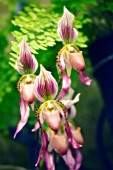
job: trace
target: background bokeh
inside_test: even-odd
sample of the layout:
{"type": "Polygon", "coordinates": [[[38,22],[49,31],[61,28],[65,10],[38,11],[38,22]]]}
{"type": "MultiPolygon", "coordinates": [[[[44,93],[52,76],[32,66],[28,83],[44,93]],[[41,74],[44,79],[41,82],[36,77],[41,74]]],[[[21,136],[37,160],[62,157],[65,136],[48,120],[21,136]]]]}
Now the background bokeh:
{"type": "MultiPolygon", "coordinates": [[[[89,77],[91,77],[93,81],[91,86],[87,87],[80,82],[78,75],[75,71],[72,71],[72,85],[76,95],[79,91],[81,93],[80,102],[76,104],[77,114],[75,120],[76,124],[80,126],[83,134],[85,143],[81,151],[83,155],[83,162],[81,170],[113,170],[113,96],[113,89],[112,91],[113,77],[112,69],[113,61],[113,1],[97,0],[71,0],[73,1],[67,0],[44,0],[11,0],[13,1],[5,0],[0,0],[0,170],[8,169],[9,170],[35,170],[34,166],[38,155],[39,147],[38,141],[40,140],[37,133],[30,133],[35,121],[33,112],[31,114],[28,123],[18,135],[16,139],[13,139],[15,129],[20,117],[19,108],[19,95],[16,88],[16,83],[20,76],[16,70],[9,64],[9,60],[13,64],[11,57],[18,56],[18,50],[17,45],[21,40],[23,35],[26,36],[28,42],[32,47],[32,51],[39,63],[41,63],[50,71],[58,81],[58,77],[55,65],[56,60],[56,56],[62,45],[61,41],[56,32],[57,27],[57,23],[63,12],[63,6],[66,6],[75,16],[74,26],[79,32],[79,36],[77,41],[77,45],[83,52],[86,63],[86,67],[85,71],[89,77]]],[[[57,170],[63,169],[63,168],[61,160],[57,163],[57,170]]],[[[40,169],[46,169],[44,164],[40,169]]],[[[37,69],[37,74],[40,72],[37,69]]]]}

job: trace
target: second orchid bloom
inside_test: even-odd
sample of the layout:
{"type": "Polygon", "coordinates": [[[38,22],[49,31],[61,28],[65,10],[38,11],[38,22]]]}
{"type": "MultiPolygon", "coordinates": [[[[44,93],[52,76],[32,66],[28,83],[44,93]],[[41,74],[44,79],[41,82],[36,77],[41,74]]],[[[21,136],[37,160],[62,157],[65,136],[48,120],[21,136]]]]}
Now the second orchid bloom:
{"type": "Polygon", "coordinates": [[[82,54],[82,51],[79,51],[78,47],[75,45],[75,41],[77,40],[78,35],[78,31],[74,28],[73,27],[74,15],[69,12],[66,8],[65,6],[64,9],[64,13],[60,20],[59,19],[58,27],[58,31],[57,29],[58,34],[61,38],[64,45],[64,46],[59,52],[57,58],[57,63],[58,73],[62,73],[66,72],[66,73],[70,78],[71,70],[72,68],[78,72],[80,76],[80,81],[86,85],[89,86],[91,85],[91,79],[85,75],[84,71],[85,67],[85,61],[82,54]]]}
{"type": "MultiPolygon", "coordinates": [[[[35,82],[35,91],[36,97],[40,103],[40,107],[35,110],[36,118],[36,123],[33,130],[31,131],[35,131],[40,128],[41,130],[41,136],[42,146],[40,150],[38,159],[36,165],[37,166],[44,157],[47,167],[49,166],[48,163],[50,158],[52,161],[51,168],[47,169],[50,170],[54,170],[54,165],[53,156],[51,155],[51,151],[53,150],[55,151],[63,158],[67,157],[69,153],[70,153],[74,162],[73,166],[74,170],[76,170],[75,165],[76,167],[76,160],[72,155],[70,152],[69,147],[69,143],[72,147],[72,148],[76,149],[80,148],[83,144],[83,138],[81,134],[80,129],[79,127],[75,128],[69,121],[68,123],[68,119],[70,115],[67,110],[75,103],[79,101],[79,96],[80,94],[77,95],[74,100],[65,100],[59,101],[57,97],[55,101],[55,96],[57,95],[58,91],[58,85],[56,81],[49,71],[48,72],[41,64],[40,68],[40,72],[39,76],[36,77],[35,82]]],[[[67,164],[69,168],[71,164],[71,159],[67,164]]],[[[80,155],[79,166],[82,158],[80,155]]],[[[64,161],[66,162],[65,158],[64,161]]]]}

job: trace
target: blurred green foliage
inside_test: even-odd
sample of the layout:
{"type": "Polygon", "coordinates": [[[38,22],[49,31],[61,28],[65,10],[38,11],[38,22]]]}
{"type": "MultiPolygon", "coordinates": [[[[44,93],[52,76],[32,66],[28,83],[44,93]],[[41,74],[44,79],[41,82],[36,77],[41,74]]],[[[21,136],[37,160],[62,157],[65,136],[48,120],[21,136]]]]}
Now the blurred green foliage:
{"type": "MultiPolygon", "coordinates": [[[[54,5],[50,4],[46,5],[31,5],[24,8],[24,11],[20,12],[18,16],[16,16],[14,20],[12,22],[16,27],[14,33],[13,31],[13,35],[16,39],[16,41],[13,41],[12,44],[12,48],[13,52],[11,54],[15,59],[14,61],[11,57],[11,64],[13,61],[15,65],[16,55],[18,56],[19,52],[18,45],[21,41],[23,37],[27,37],[26,38],[32,48],[32,52],[37,56],[38,56],[39,50],[48,50],[49,47],[54,47],[60,41],[61,43],[61,39],[58,35],[57,32],[58,22],[61,16],[60,13],[54,11],[54,5]]],[[[75,43],[80,47],[85,47],[87,46],[85,42],[87,41],[87,37],[82,34],[84,33],[80,32],[79,33],[79,37],[77,42],[75,43]]],[[[75,26],[79,31],[79,28],[82,28],[82,24],[87,21],[81,22],[81,21],[78,17],[75,21],[75,26]]],[[[44,57],[45,62],[47,62],[47,57],[44,57]]],[[[53,55],[55,58],[54,54],[53,52],[53,55]]],[[[63,8],[62,11],[63,13],[63,8]]]]}

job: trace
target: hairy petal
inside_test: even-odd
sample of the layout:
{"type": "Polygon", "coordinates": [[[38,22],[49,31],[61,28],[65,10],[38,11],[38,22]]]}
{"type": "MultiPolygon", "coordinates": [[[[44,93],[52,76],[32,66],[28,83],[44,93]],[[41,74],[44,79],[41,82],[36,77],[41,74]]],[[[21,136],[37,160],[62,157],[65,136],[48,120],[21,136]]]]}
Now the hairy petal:
{"type": "Polygon", "coordinates": [[[18,124],[17,127],[16,131],[14,135],[14,139],[15,138],[18,132],[24,127],[27,122],[30,112],[30,110],[28,105],[23,99],[21,95],[20,98],[20,109],[21,119],[18,124]]]}
{"type": "Polygon", "coordinates": [[[25,38],[24,37],[19,45],[20,51],[20,55],[16,63],[16,67],[20,74],[23,74],[27,72],[30,73],[34,73],[36,70],[38,66],[37,60],[35,58],[31,53],[31,49],[26,42],[25,38]],[[20,66],[19,62],[20,60],[20,62],[22,66],[20,66]]]}
{"type": "Polygon", "coordinates": [[[55,170],[55,167],[53,155],[51,154],[47,151],[45,154],[45,159],[46,165],[48,170],[55,170]]]}
{"type": "Polygon", "coordinates": [[[56,100],[57,101],[59,101],[68,91],[71,85],[71,79],[67,76],[65,72],[64,71],[63,75],[62,88],[56,100]]]}
{"type": "Polygon", "coordinates": [[[74,15],[69,12],[66,8],[65,6],[64,8],[64,13],[60,20],[59,19],[58,27],[57,31],[59,36],[61,37],[64,44],[69,43],[74,43],[76,40],[78,36],[78,32],[77,30],[73,28],[74,15]]]}
{"type": "Polygon", "coordinates": [[[38,166],[40,162],[42,159],[43,158],[44,158],[47,151],[48,145],[49,144],[48,137],[45,131],[41,129],[41,138],[42,144],[41,148],[39,152],[39,156],[37,162],[35,166],[38,166]]]}
{"type": "Polygon", "coordinates": [[[36,96],[39,101],[43,102],[49,99],[54,99],[55,95],[56,96],[58,89],[58,85],[56,81],[49,71],[48,71],[41,65],[40,64],[40,68],[41,70],[39,76],[36,77],[35,84],[35,90],[36,96]]]}
{"type": "Polygon", "coordinates": [[[68,121],[66,119],[65,128],[68,138],[68,141],[74,149],[77,149],[81,147],[83,145],[80,144],[75,140],[70,128],[68,121]]]}

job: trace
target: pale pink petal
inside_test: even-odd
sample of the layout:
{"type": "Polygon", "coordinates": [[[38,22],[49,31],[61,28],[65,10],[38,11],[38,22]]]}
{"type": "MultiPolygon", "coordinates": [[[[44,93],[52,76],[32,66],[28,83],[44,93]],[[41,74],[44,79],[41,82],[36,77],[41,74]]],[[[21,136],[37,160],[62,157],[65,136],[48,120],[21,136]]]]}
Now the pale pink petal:
{"type": "Polygon", "coordinates": [[[47,151],[45,154],[45,158],[44,156],[46,164],[48,170],[55,170],[54,158],[52,154],[47,151]]]}
{"type": "Polygon", "coordinates": [[[39,76],[36,77],[35,84],[35,91],[37,99],[42,102],[46,101],[48,99],[54,99],[55,95],[56,96],[58,89],[58,85],[56,81],[49,71],[47,71],[41,64],[40,67],[40,72],[39,76]]]}
{"type": "Polygon", "coordinates": [[[65,153],[67,154],[62,156],[62,157],[64,161],[69,168],[71,170],[78,170],[80,167],[82,163],[82,155],[80,151],[78,150],[75,151],[75,156],[74,158],[70,150],[68,149],[67,153],[65,153]]]}
{"type": "Polygon", "coordinates": [[[21,119],[18,124],[17,127],[16,131],[14,135],[14,139],[15,138],[18,132],[24,127],[27,122],[30,112],[30,110],[28,104],[22,100],[22,97],[20,97],[20,107],[21,119]]]}
{"type": "Polygon", "coordinates": [[[82,156],[81,152],[77,149],[75,153],[75,169],[73,170],[78,170],[80,167],[82,163],[82,156]]]}
{"type": "Polygon", "coordinates": [[[62,88],[56,100],[57,101],[59,101],[68,91],[71,85],[71,79],[67,76],[65,72],[63,74],[62,87],[62,88]]]}
{"type": "Polygon", "coordinates": [[[69,168],[70,170],[74,170],[75,163],[75,159],[74,159],[70,150],[69,148],[67,152],[65,156],[64,154],[62,157],[65,162],[65,163],[69,168]]]}
{"type": "Polygon", "coordinates": [[[80,93],[78,93],[73,100],[61,100],[61,101],[65,106],[68,110],[73,104],[74,104],[78,102],[79,100],[80,93]]]}
{"type": "Polygon", "coordinates": [[[73,104],[69,109],[69,115],[71,119],[74,119],[75,115],[76,117],[77,110],[76,112],[76,108],[73,104]]]}

